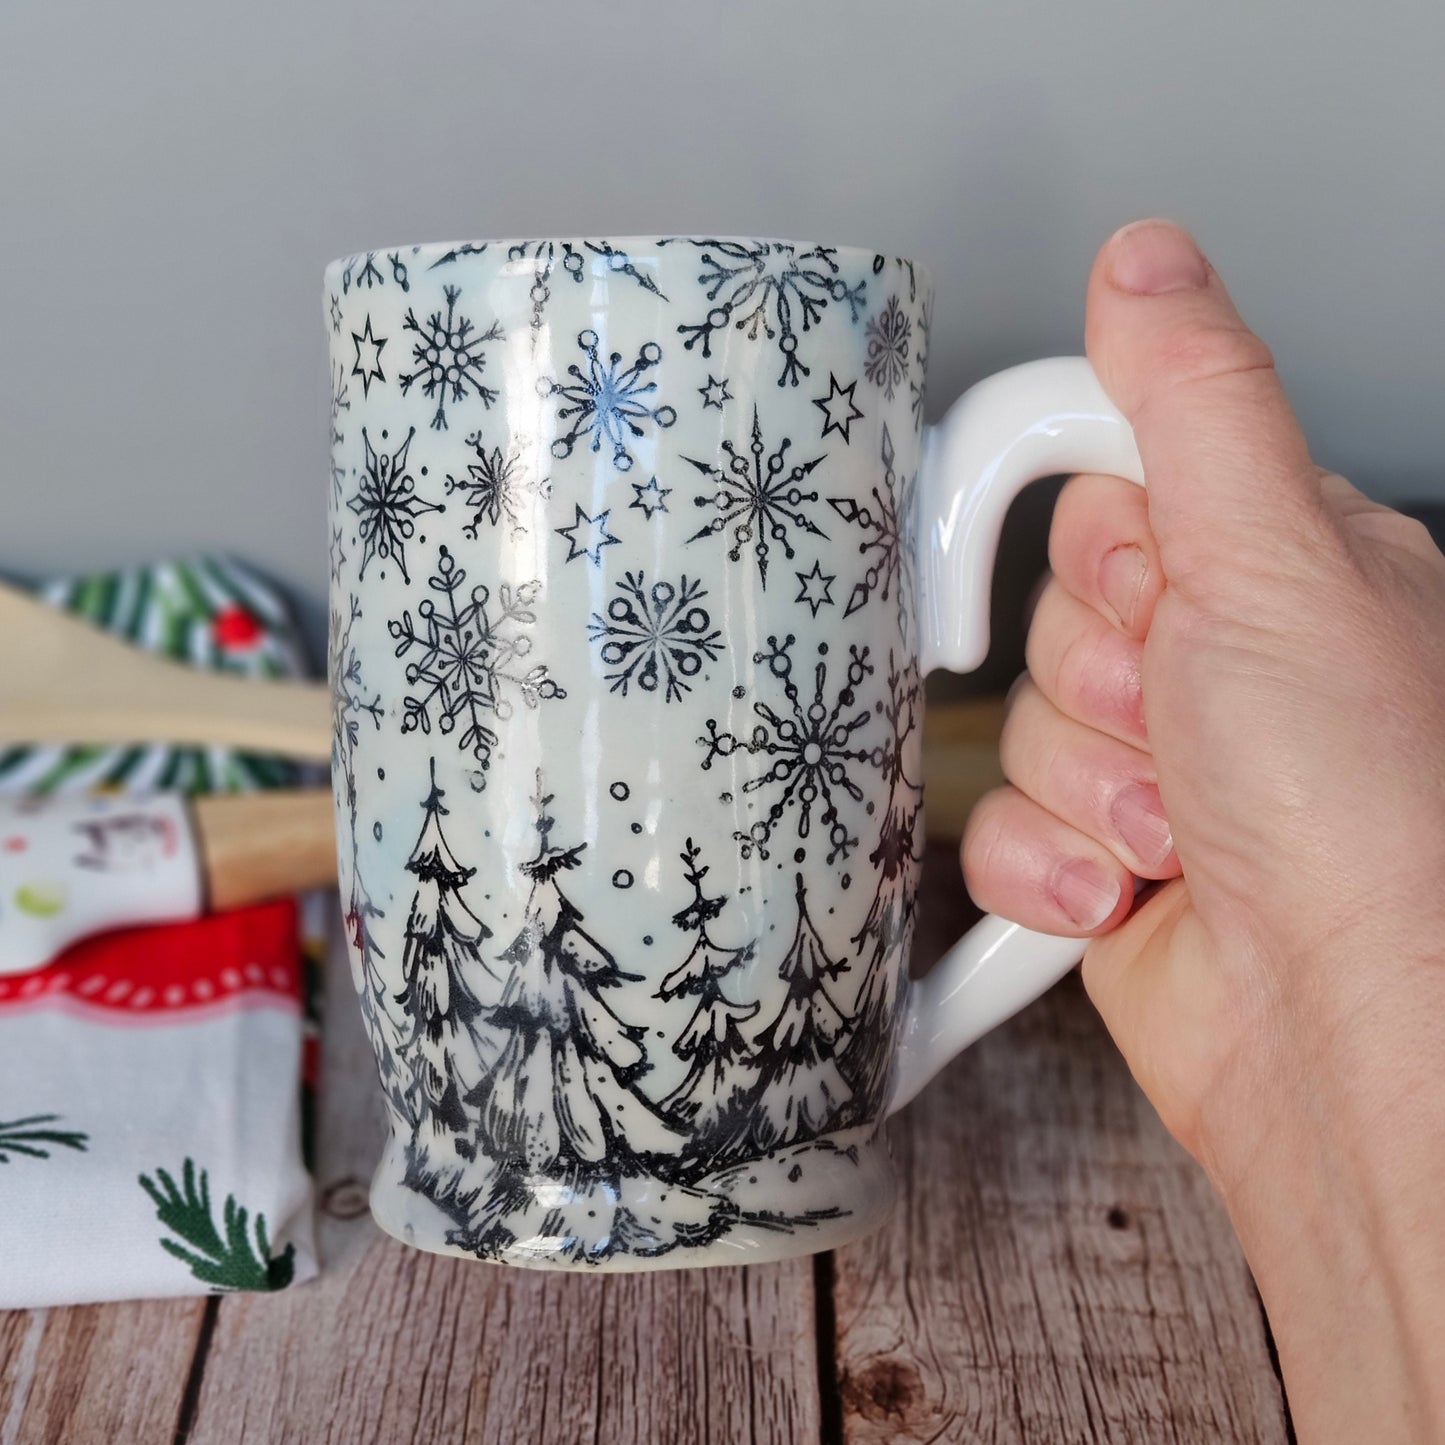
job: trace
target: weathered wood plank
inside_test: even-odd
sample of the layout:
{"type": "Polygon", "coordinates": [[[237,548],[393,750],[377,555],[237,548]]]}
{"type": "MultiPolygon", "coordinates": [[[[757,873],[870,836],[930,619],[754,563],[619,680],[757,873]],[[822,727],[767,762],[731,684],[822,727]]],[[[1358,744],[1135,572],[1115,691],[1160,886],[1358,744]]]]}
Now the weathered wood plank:
{"type": "MultiPolygon", "coordinates": [[[[1258,1300],[1237,1243],[1203,1176],[1166,1133],[1133,1083],[1075,978],[975,1047],[916,1101],[895,1128],[895,1155],[905,1184],[900,1208],[887,1229],[838,1253],[834,1264],[838,1370],[847,1441],[1112,1442],[1284,1442],[1285,1405],[1270,1363],[1258,1300]]],[[[927,858],[919,960],[930,963],[968,922],[953,849],[937,848],[927,858]]]]}
{"type": "Polygon", "coordinates": [[[64,1445],[87,1441],[171,1441],[181,1416],[186,1387],[207,1307],[204,1299],[134,1302],[0,1313],[0,1445],[64,1445]]]}
{"type": "Polygon", "coordinates": [[[412,1251],[380,1234],[365,1211],[364,1182],[380,1149],[377,1095],[344,960],[334,952],[329,988],[320,1145],[322,1276],[314,1283],[274,1296],[233,1297],[222,1300],[189,1438],[195,1445],[335,1441],[349,1445],[406,1440],[568,1444],[573,1441],[806,1442],[819,1437],[812,1261],[757,1268],[576,1277],[481,1265],[412,1251]]]}

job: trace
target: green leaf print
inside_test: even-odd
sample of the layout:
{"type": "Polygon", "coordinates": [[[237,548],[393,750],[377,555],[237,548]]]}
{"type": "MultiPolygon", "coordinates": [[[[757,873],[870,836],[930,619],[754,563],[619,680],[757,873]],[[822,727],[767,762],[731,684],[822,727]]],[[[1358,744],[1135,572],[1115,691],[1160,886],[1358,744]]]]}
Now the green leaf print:
{"type": "Polygon", "coordinates": [[[49,1148],[67,1148],[82,1152],[87,1150],[89,1136],[82,1132],[43,1127],[59,1122],[61,1116],[52,1114],[41,1114],[6,1122],[0,1121],[0,1164],[10,1162],[11,1155],[43,1159],[50,1158],[49,1148]]]}
{"type": "Polygon", "coordinates": [[[142,1173],[138,1181],[156,1206],[159,1223],[185,1243],[162,1237],[160,1246],[189,1267],[194,1277],[217,1291],[276,1291],[290,1285],[294,1272],[294,1245],[288,1245],[282,1255],[272,1258],[264,1214],[257,1214],[252,1228],[248,1232],[248,1211],[229,1194],[224,1202],[220,1229],[213,1220],[207,1171],[197,1172],[193,1159],[184,1160],[181,1189],[167,1171],[157,1167],[154,1180],[142,1173]]]}

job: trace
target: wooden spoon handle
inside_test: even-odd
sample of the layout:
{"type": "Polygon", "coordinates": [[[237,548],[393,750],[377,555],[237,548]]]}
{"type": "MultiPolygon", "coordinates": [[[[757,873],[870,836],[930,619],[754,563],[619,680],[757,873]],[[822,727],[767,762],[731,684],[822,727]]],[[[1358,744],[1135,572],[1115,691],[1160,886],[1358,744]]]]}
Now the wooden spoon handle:
{"type": "Polygon", "coordinates": [[[209,908],[230,908],[304,890],[335,885],[337,865],[332,796],[325,788],[200,796],[192,801],[197,847],[209,908]]]}

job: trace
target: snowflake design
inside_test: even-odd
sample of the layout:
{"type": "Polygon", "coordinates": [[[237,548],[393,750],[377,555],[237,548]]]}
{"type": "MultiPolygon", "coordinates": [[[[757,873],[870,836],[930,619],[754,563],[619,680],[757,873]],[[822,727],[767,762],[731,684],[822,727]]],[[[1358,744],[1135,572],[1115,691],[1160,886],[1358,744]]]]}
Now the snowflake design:
{"type": "Polygon", "coordinates": [[[578,344],[587,357],[586,371],[575,362],[568,369],[570,384],[541,377],[537,387],[543,399],[558,397],[564,400],[557,413],[559,422],[570,423],[570,432],[552,442],[552,454],[560,460],[569,457],[579,441],[590,438],[590,450],[599,452],[605,439],[611,446],[613,465],[620,471],[630,470],[634,461],[626,445],[627,437],[644,437],[642,422],[651,421],[661,428],[671,427],[677,418],[672,406],[655,406],[652,395],[657,389],[657,382],[643,377],[662,360],[662,350],[655,342],[642,345],[633,364],[624,368],[622,354],[614,352],[603,362],[598,333],[589,329],[579,333],[578,344]]]}
{"type": "Polygon", "coordinates": [[[508,257],[512,262],[531,260],[535,268],[531,297],[533,308],[531,326],[535,332],[542,326],[544,309],[551,296],[550,285],[559,262],[565,275],[575,283],[582,283],[589,254],[603,259],[610,274],[628,277],[644,290],[666,301],[652,276],[639,270],[629,255],[606,242],[583,241],[580,248],[571,243],[545,240],[520,242],[509,247],[508,257]]]}
{"type": "Polygon", "coordinates": [[[334,586],[339,586],[346,559],[343,543],[343,529],[340,525],[331,529],[330,548],[330,573],[331,581],[334,586]]]}
{"type": "Polygon", "coordinates": [[[901,307],[898,296],[890,296],[883,310],[867,323],[865,374],[868,380],[882,389],[886,398],[892,400],[898,387],[904,380],[908,371],[911,331],[911,324],[901,307]]]}
{"type": "Polygon", "coordinates": [[[626,696],[632,683],[652,694],[663,684],[665,702],[680,701],[705,662],[715,661],[721,652],[721,631],[712,628],[709,613],[700,603],[708,595],[702,584],[683,575],[677,585],[661,580],[648,587],[643,572],[626,572],[607,608],[606,618],[594,612],[588,630],[589,641],[600,642],[600,661],[614,670],[605,674],[613,692],[626,696]]]}
{"type": "Polygon", "coordinates": [[[527,496],[546,495],[546,481],[528,483],[522,477],[520,452],[505,454],[498,445],[487,449],[479,432],[467,437],[467,443],[474,451],[478,460],[468,463],[467,476],[460,478],[447,474],[445,491],[449,496],[459,492],[466,494],[464,505],[471,509],[473,518],[463,526],[463,533],[472,540],[477,540],[480,526],[485,521],[495,528],[506,518],[511,535],[515,537],[526,532],[527,528],[520,512],[527,496]]]}
{"type": "Polygon", "coordinates": [[[330,401],[331,421],[331,440],[333,446],[340,444],[344,439],[341,429],[342,420],[341,413],[350,411],[349,385],[347,381],[344,363],[339,361],[336,364],[330,401]]]}
{"type": "Polygon", "coordinates": [[[348,800],[353,810],[355,790],[353,756],[358,741],[360,720],[363,715],[369,716],[379,732],[383,712],[379,694],[367,698],[362,684],[360,659],[352,639],[352,629],[362,613],[357,596],[349,596],[349,613],[344,624],[340,610],[333,608],[329,617],[328,640],[328,668],[332,705],[332,757],[347,780],[348,800]]]}
{"type": "Polygon", "coordinates": [[[440,310],[432,312],[424,323],[417,320],[414,309],[408,309],[402,328],[417,334],[412,353],[417,369],[399,376],[402,393],[407,394],[413,384],[420,379],[424,396],[438,398],[437,409],[431,421],[431,429],[447,429],[445,409],[448,400],[459,404],[471,389],[489,409],[499,394],[482,383],[485,343],[503,338],[502,328],[495,320],[486,332],[477,333],[473,322],[456,312],[461,288],[449,285],[442,288],[446,306],[445,318],[440,310]]]}
{"type": "Polygon", "coordinates": [[[731,325],[756,343],[760,333],[776,343],[783,362],[778,385],[797,385],[810,370],[798,357],[799,335],[817,325],[829,304],[847,304],[854,324],[864,303],[864,281],[850,288],[840,274],[835,248],[817,247],[801,252],[785,242],[685,239],[680,242],[701,248],[702,271],[697,279],[712,307],[702,321],[677,327],[688,351],[700,344],[703,357],[710,357],[713,336],[731,325]]]}
{"type": "Polygon", "coordinates": [[[896,594],[900,599],[900,617],[905,638],[908,634],[913,581],[912,566],[911,522],[916,476],[898,480],[895,470],[895,451],[886,422],[882,429],[881,458],[884,469],[883,485],[872,486],[873,507],[865,506],[852,497],[829,498],[829,504],[845,522],[860,528],[866,535],[858,545],[858,553],[868,560],[864,576],[854,584],[844,611],[848,617],[865,605],[876,591],[884,603],[896,594]]]}
{"type": "MultiPolygon", "coordinates": [[[[754,663],[763,664],[783,688],[787,708],[781,713],[764,701],[753,703],[760,721],[747,738],[719,730],[715,719],[707,719],[707,734],[697,741],[708,749],[702,769],[740,750],[773,759],[765,773],[742,784],[744,794],[765,790],[774,795],[766,817],[754,822],[746,833],[734,833],[745,859],[755,851],[766,860],[777,827],[790,809],[796,809],[798,840],[810,837],[816,808],[818,822],[828,831],[828,865],[847,858],[859,842],[839,815],[835,794],[843,794],[857,803],[863,800],[862,789],[850,774],[851,768],[883,766],[884,749],[861,747],[855,736],[871,722],[872,711],[858,705],[857,689],[873,671],[868,648],[850,645],[845,680],[831,705],[828,700],[827,643],[819,644],[811,699],[804,694],[793,677],[795,637],[790,633],[783,642],[770,635],[766,652],[754,653],[754,663]]],[[[801,847],[794,856],[800,863],[804,855],[801,847]]]]}
{"type": "Polygon", "coordinates": [[[685,458],[716,486],[714,491],[694,497],[697,506],[715,508],[717,515],[687,540],[691,542],[732,529],[732,544],[727,555],[736,563],[746,545],[752,544],[761,583],[766,590],[770,540],[779,544],[788,560],[795,556],[788,529],[790,525],[826,540],[826,534],[807,516],[803,508],[819,499],[818,491],[805,491],[802,484],[825,456],[787,466],[787,452],[792,440],[784,437],[775,451],[768,455],[761,433],[758,411],[754,405],[751,443],[745,456],[729,439],[722,442],[728,465],[685,458]]]}
{"type": "Polygon", "coordinates": [[[396,453],[376,452],[364,426],[362,432],[365,451],[365,471],[356,494],[348,502],[348,507],[359,518],[359,535],[364,548],[358,576],[364,578],[368,564],[375,556],[384,561],[394,558],[405,583],[410,582],[405,555],[406,544],[415,534],[417,516],[444,510],[443,505],[424,502],[416,494],[415,481],[408,471],[408,451],[416,429],[411,428],[396,453]]]}
{"type": "Polygon", "coordinates": [[[535,606],[542,584],[535,580],[514,587],[502,581],[493,591],[483,584],[464,591],[466,574],[445,546],[441,546],[437,568],[427,584],[438,596],[419,603],[415,622],[409,609],[387,625],[399,659],[416,649],[419,655],[406,666],[405,679],[412,692],[402,698],[402,733],[418,730],[429,735],[434,724],[442,735],[456,732],[459,749],[471,752],[485,772],[500,738],[487,719],[506,720],[514,713],[509,691],[515,691],[527,707],[535,709],[542,701],[567,696],[543,665],[525,666],[533,644],[528,630],[536,621],[535,606]]]}
{"type": "Polygon", "coordinates": [[[917,380],[910,379],[911,404],[914,424],[917,428],[923,425],[929,347],[932,322],[932,296],[926,300],[918,320],[918,342],[914,355],[917,371],[917,380]]]}
{"type": "Polygon", "coordinates": [[[330,293],[329,302],[329,316],[331,328],[334,334],[339,334],[341,329],[342,312],[340,304],[340,298],[334,293],[330,293]]]}
{"type": "MultiPolygon", "coordinates": [[[[373,251],[351,256],[344,264],[342,275],[342,294],[348,294],[353,284],[360,290],[364,285],[368,290],[385,284],[385,277],[376,264],[376,258],[379,253],[373,251]]],[[[401,260],[399,252],[394,251],[387,254],[385,258],[390,267],[393,281],[404,293],[410,290],[407,265],[401,260]]]]}

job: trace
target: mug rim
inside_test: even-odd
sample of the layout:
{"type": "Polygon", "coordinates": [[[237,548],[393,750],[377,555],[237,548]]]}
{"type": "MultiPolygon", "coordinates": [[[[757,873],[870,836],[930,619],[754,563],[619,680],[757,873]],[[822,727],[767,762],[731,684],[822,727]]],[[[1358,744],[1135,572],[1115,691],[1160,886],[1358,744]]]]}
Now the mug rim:
{"type": "Polygon", "coordinates": [[[933,275],[928,266],[911,258],[856,244],[801,240],[793,238],[728,233],[704,235],[691,233],[635,234],[619,235],[575,233],[566,235],[456,239],[361,248],[333,259],[326,264],[324,274],[328,279],[358,255],[382,255],[405,252],[410,256],[442,254],[467,248],[508,249],[516,246],[604,243],[630,252],[644,248],[655,248],[663,241],[689,242],[695,244],[736,242],[787,247],[804,252],[821,248],[841,257],[870,264],[879,255],[911,266],[927,286],[933,287],[933,275]]]}

